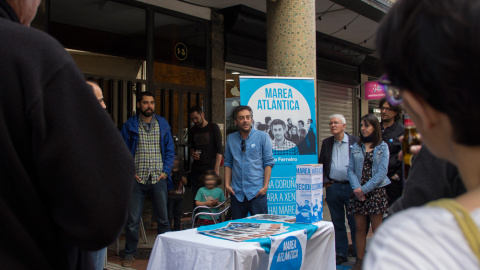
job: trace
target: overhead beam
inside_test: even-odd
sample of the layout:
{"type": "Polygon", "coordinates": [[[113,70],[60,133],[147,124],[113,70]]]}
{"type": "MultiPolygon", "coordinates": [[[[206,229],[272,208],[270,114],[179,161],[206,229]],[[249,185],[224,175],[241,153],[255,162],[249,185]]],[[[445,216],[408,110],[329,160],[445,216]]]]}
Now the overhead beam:
{"type": "Polygon", "coordinates": [[[389,4],[383,4],[382,1],[347,0],[331,0],[331,1],[344,7],[350,10],[376,22],[380,22],[383,16],[385,15],[389,8],[389,4]]]}

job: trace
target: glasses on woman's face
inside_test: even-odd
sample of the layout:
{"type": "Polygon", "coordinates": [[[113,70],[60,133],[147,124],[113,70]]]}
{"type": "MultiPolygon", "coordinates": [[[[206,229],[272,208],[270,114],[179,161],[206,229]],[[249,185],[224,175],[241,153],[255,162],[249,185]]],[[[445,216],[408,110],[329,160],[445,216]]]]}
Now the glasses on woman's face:
{"type": "Polygon", "coordinates": [[[242,152],[245,152],[246,151],[246,147],[245,140],[242,140],[241,147],[242,152]]]}
{"type": "Polygon", "coordinates": [[[387,101],[392,105],[398,105],[402,103],[402,98],[400,88],[397,87],[391,84],[391,83],[386,75],[383,75],[378,82],[382,90],[385,94],[387,101]]]}

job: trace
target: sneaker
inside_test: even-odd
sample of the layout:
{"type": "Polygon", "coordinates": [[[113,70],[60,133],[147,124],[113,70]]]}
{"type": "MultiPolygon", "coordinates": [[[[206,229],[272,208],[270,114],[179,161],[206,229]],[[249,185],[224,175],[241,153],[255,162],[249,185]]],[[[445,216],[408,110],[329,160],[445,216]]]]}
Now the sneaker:
{"type": "Polygon", "coordinates": [[[128,267],[132,265],[135,260],[135,257],[131,254],[126,254],[124,259],[121,264],[124,267],[128,267]]]}

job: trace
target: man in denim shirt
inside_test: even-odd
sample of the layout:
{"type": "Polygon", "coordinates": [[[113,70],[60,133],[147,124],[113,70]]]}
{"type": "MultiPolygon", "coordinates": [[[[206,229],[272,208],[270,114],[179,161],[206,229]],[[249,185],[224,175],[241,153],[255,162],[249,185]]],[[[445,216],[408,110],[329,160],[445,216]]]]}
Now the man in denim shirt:
{"type": "Polygon", "coordinates": [[[233,115],[234,122],[238,126],[239,131],[232,134],[227,138],[225,153],[225,189],[231,196],[232,219],[238,219],[247,217],[248,213],[252,215],[261,214],[267,214],[268,212],[266,195],[274,161],[270,136],[264,132],[252,129],[253,114],[252,109],[248,106],[239,106],[234,110],[233,115]]]}

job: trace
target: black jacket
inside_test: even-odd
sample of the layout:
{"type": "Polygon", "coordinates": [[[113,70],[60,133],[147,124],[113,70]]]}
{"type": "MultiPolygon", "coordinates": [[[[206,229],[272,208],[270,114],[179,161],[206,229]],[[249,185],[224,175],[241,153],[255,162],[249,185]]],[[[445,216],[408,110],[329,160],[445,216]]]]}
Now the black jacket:
{"type": "Polygon", "coordinates": [[[91,89],[69,55],[59,43],[45,33],[20,24],[17,16],[4,0],[0,1],[0,115],[0,269],[93,269],[88,252],[82,251],[100,249],[113,242],[123,229],[134,180],[134,162],[121,137],[105,110],[101,108],[91,89]]]}
{"type": "Polygon", "coordinates": [[[383,123],[381,123],[383,140],[388,146],[390,154],[388,169],[387,175],[390,179],[393,175],[397,174],[402,178],[403,172],[402,162],[398,160],[398,155],[402,148],[402,144],[399,140],[399,137],[404,135],[405,130],[404,125],[396,121],[393,125],[385,129],[383,127],[383,123]]]}
{"type": "MultiPolygon", "coordinates": [[[[323,182],[326,183],[333,181],[333,180],[329,178],[333,149],[334,141],[334,135],[323,140],[322,143],[320,155],[318,164],[323,164],[323,170],[324,174],[323,178],[323,182]]],[[[359,138],[355,136],[345,133],[345,135],[347,135],[349,139],[349,146],[352,146],[355,143],[359,141],[359,138]]],[[[349,149],[349,155],[351,151],[351,147],[349,149]]],[[[338,180],[343,180],[341,179],[335,179],[338,180]]],[[[346,180],[348,179],[343,179],[346,180]]]]}

